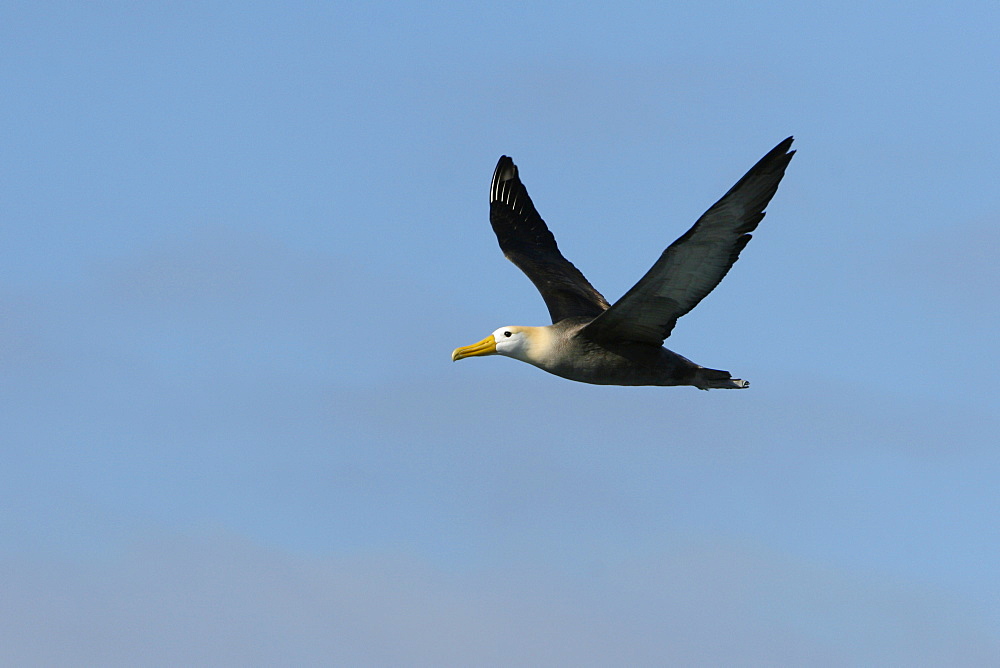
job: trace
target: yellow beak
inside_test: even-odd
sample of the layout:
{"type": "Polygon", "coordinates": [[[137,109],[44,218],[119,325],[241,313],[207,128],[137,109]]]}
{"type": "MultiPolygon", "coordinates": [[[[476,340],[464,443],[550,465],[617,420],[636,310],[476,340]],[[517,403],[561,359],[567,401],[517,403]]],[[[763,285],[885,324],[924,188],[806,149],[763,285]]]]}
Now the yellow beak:
{"type": "Polygon", "coordinates": [[[496,343],[492,334],[479,342],[472,345],[458,348],[453,351],[452,360],[457,361],[467,357],[489,355],[496,353],[496,343]]]}

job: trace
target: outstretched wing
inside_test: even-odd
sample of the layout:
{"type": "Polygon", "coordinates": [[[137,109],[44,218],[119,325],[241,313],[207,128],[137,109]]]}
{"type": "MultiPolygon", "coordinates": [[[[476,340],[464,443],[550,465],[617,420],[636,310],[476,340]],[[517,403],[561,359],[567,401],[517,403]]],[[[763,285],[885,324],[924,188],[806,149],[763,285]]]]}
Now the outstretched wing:
{"type": "Polygon", "coordinates": [[[490,194],[490,221],[504,255],[526,274],[542,295],[554,323],[571,316],[594,317],[604,312],[609,306],[606,300],[587,280],[577,268],[560,253],[554,237],[538,213],[519,178],[517,167],[509,157],[503,155],[499,160],[493,177],[490,194]]]}
{"type": "Polygon", "coordinates": [[[776,191],[794,151],[789,151],[793,138],[789,137],[776,146],[753,167],[681,237],[668,247],[648,272],[617,302],[583,329],[580,333],[595,340],[640,342],[660,345],[670,334],[678,318],[689,312],[714,289],[731,268],[750,239],[750,234],[764,217],[764,210],[776,191]]]}

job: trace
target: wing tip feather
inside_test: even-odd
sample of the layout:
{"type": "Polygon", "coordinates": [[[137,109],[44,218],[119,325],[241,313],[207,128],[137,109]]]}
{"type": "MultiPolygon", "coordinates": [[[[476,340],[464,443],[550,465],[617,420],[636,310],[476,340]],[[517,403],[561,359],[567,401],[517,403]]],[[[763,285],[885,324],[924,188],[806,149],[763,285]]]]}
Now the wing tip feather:
{"type": "Polygon", "coordinates": [[[511,185],[511,181],[518,183],[519,179],[517,166],[510,157],[506,155],[502,155],[498,161],[491,184],[490,199],[491,203],[496,201],[509,203],[511,193],[515,190],[511,185]]]}

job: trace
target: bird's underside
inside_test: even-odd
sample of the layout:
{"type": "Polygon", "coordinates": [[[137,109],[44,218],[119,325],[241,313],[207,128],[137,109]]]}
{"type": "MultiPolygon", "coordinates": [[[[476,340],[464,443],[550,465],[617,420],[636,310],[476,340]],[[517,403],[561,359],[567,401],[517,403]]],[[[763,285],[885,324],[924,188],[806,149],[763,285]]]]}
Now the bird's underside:
{"type": "Polygon", "coordinates": [[[677,385],[689,385],[704,389],[742,389],[750,386],[748,381],[732,378],[730,372],[702,367],[665,347],[624,341],[596,341],[580,334],[590,320],[585,318],[568,318],[550,326],[557,333],[556,340],[564,342],[568,354],[555,355],[551,362],[547,357],[535,365],[549,372],[568,379],[592,384],[633,386],[642,385],[672,386],[677,385]]]}
{"type": "Polygon", "coordinates": [[[643,277],[621,298],[611,306],[574,265],[563,257],[551,232],[538,213],[518,175],[518,169],[510,158],[502,155],[496,167],[490,191],[490,220],[503,254],[526,274],[543,296],[553,324],[542,327],[502,327],[479,343],[455,350],[453,359],[482,355],[501,354],[525,361],[564,378],[596,384],[641,385],[690,385],[704,389],[749,387],[749,382],[731,378],[729,372],[701,367],[662,346],[679,318],[695,307],[726,275],[764,216],[764,209],[774,195],[793,154],[790,136],[766,155],[717,202],[705,212],[689,230],[668,247],[643,277]]]}

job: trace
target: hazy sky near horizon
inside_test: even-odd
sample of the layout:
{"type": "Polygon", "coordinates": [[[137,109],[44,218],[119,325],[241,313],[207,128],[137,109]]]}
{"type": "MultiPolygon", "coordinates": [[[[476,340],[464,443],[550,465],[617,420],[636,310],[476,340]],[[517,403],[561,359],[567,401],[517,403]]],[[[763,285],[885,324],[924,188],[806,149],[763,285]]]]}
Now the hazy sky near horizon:
{"type": "Polygon", "coordinates": [[[545,5],[105,2],[0,4],[0,569],[0,662],[15,665],[983,665],[1000,662],[1000,404],[996,395],[1000,224],[1000,6],[989,2],[911,3],[902,7],[829,3],[545,5]],[[666,345],[695,361],[752,381],[748,392],[577,385],[500,357],[450,363],[450,351],[507,324],[546,324],[547,312],[532,284],[502,257],[488,223],[488,185],[498,155],[509,154],[564,252],[612,302],[761,156],[790,134],[798,152],[754,239],[721,286],[679,324],[666,345]]]}

